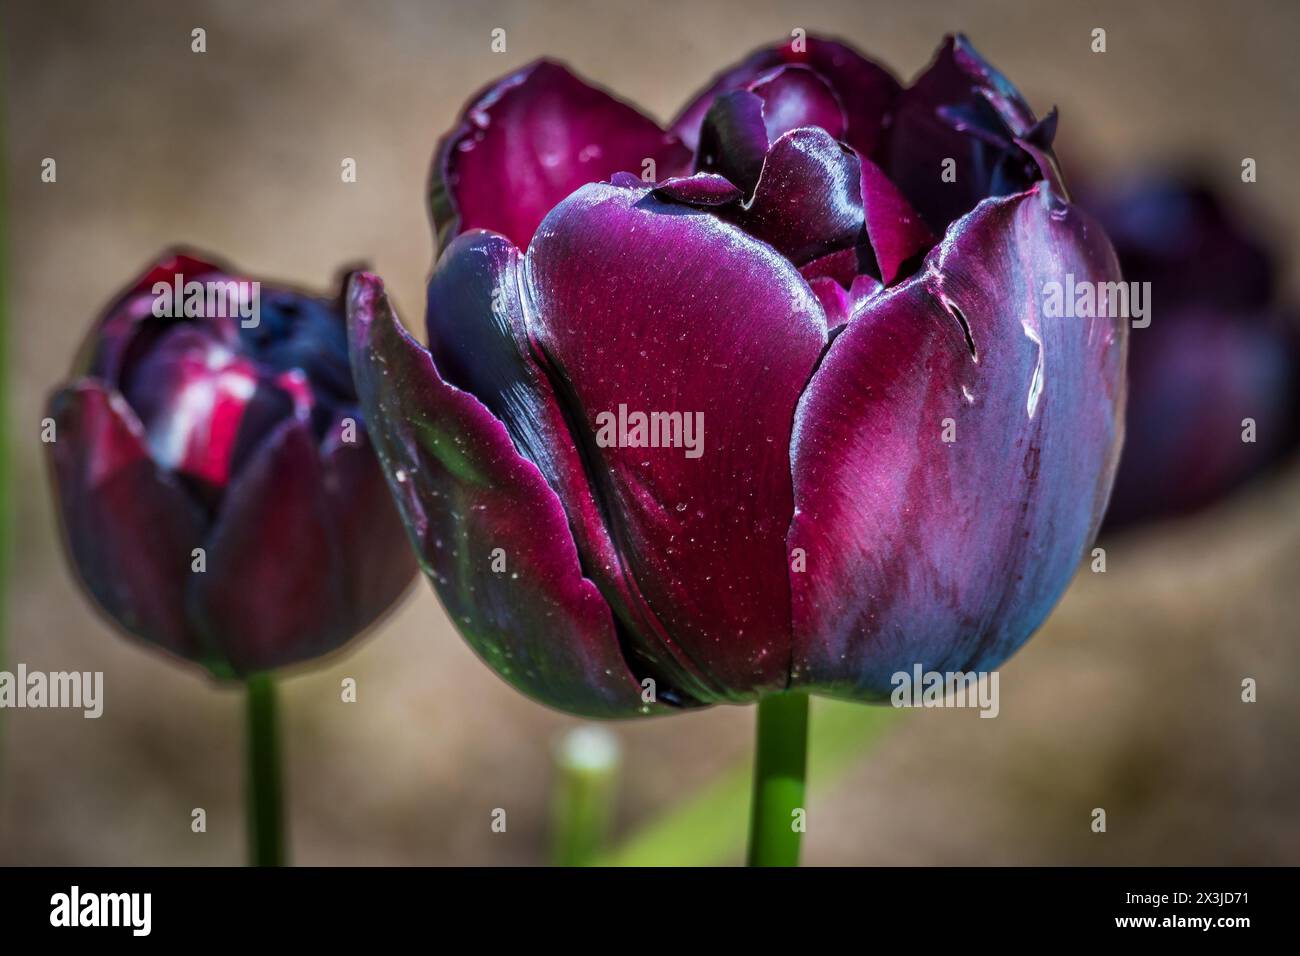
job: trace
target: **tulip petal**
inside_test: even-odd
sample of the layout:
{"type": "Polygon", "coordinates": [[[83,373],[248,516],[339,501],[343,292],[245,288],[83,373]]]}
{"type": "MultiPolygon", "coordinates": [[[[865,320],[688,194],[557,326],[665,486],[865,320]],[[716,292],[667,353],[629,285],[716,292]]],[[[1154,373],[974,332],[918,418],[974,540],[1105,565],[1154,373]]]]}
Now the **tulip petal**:
{"type": "Polygon", "coordinates": [[[696,96],[673,123],[670,129],[691,149],[698,148],[703,120],[716,99],[724,93],[746,87],[767,73],[786,64],[803,65],[817,74],[833,92],[841,105],[846,126],[842,139],[863,155],[870,155],[880,138],[883,124],[900,90],[899,84],[888,71],[864,58],[850,47],[829,39],[806,37],[777,48],[755,51],[740,63],[716,76],[706,89],[696,96]]]}
{"type": "Polygon", "coordinates": [[[696,170],[716,171],[741,187],[746,197],[752,195],[770,146],[786,133],[801,127],[821,128],[834,140],[844,132],[844,118],[838,99],[816,74],[801,66],[780,68],[761,77],[747,89],[724,93],[715,100],[704,119],[696,159],[696,170]]]}
{"type": "Polygon", "coordinates": [[[342,439],[338,425],[330,430],[322,452],[323,475],[332,522],[339,545],[350,633],[360,633],[387,611],[409,586],[418,566],[369,436],[358,422],[351,440],[342,439]]]}
{"type": "Polygon", "coordinates": [[[769,151],[751,201],[733,211],[722,211],[751,235],[764,241],[799,266],[832,252],[856,244],[863,230],[864,220],[861,200],[860,165],[856,156],[820,129],[801,128],[781,136],[769,151]]]}
{"type": "Polygon", "coordinates": [[[653,619],[626,622],[644,647],[662,628],[706,682],[707,699],[741,699],[784,686],[788,672],[789,607],[784,538],[791,511],[788,442],[795,404],[826,342],[824,314],[818,301],[790,263],[737,229],[707,213],[664,203],[647,191],[592,184],[562,202],[541,226],[525,261],[529,328],[536,352],[544,356],[622,560],[614,569],[589,560],[589,572],[609,596],[632,586],[653,619]],[[614,423],[622,413],[678,415],[683,430],[667,446],[647,447],[650,436],[614,423]],[[684,428],[703,421],[696,452],[687,443],[684,428]]]}
{"type": "Polygon", "coordinates": [[[170,319],[159,319],[153,315],[154,296],[152,291],[158,282],[174,288],[177,275],[181,277],[182,288],[189,281],[223,280],[228,278],[221,267],[184,253],[172,251],[165,253],[123,292],[106,311],[102,319],[91,328],[74,363],[74,374],[97,379],[118,388],[130,358],[145,351],[144,343],[164,333],[171,323],[170,319]]]}
{"type": "MultiPolygon", "coordinates": [[[[643,642],[623,648],[635,658],[628,661],[639,677],[654,679],[659,700],[685,705],[711,698],[698,671],[656,623],[622,564],[571,429],[569,416],[529,340],[523,290],[523,258],[508,238],[479,230],[457,237],[447,249],[429,283],[427,318],[431,355],[444,381],[475,396],[502,422],[519,452],[539,468],[562,502],[584,565],[607,569],[601,584],[618,620],[642,620],[643,642]]],[[[638,195],[645,192],[644,184],[637,184],[638,195]]]]}
{"type": "Polygon", "coordinates": [[[944,671],[992,668],[1012,653],[1044,619],[1064,590],[1096,532],[1112,482],[1122,428],[1123,362],[1128,325],[1123,320],[1046,317],[1044,285],[1073,273],[1079,281],[1118,281],[1118,266],[1103,232],[1076,207],[1065,205],[1043,185],[1028,192],[982,204],[953,228],[916,277],[867,301],[835,340],[800,403],[792,451],[796,509],[789,546],[806,554],[806,572],[791,574],[796,642],[791,682],[833,695],[878,699],[890,694],[892,674],[913,668],[944,671]]]}
{"type": "Polygon", "coordinates": [[[748,90],[738,90],[720,95],[704,118],[695,166],[698,171],[717,173],[739,186],[747,197],[751,194],[759,178],[770,143],[763,115],[763,100],[748,90]]]}
{"type": "Polygon", "coordinates": [[[281,423],[227,488],[207,542],[207,572],[194,575],[188,597],[191,620],[206,633],[219,637],[232,671],[241,676],[304,661],[338,647],[351,636],[341,558],[317,444],[308,424],[292,417],[281,423]]]}
{"type": "Polygon", "coordinates": [[[860,159],[861,189],[865,226],[883,283],[887,286],[893,283],[905,266],[916,260],[931,248],[936,240],[921,218],[898,190],[875,164],[866,159],[860,159]]]}
{"type": "Polygon", "coordinates": [[[257,365],[215,339],[206,327],[178,322],[162,333],[144,357],[128,366],[119,388],[145,426],[154,458],[163,466],[214,489],[224,488],[250,449],[257,447],[269,432],[293,408],[289,398],[268,382],[262,382],[257,365]]]}
{"type": "Polygon", "coordinates": [[[827,276],[815,277],[809,280],[809,284],[823,306],[826,313],[828,328],[832,333],[846,325],[861,303],[879,292],[882,288],[881,284],[871,276],[860,275],[853,278],[850,288],[846,289],[837,281],[827,276]]]}
{"type": "Polygon", "coordinates": [[[348,404],[354,394],[348,358],[346,328],[339,301],[322,299],[283,289],[263,289],[260,295],[258,323],[240,327],[240,336],[247,353],[255,357],[261,367],[273,373],[300,372],[311,385],[310,393],[315,401],[324,401],[334,404],[348,404]]]}
{"type": "Polygon", "coordinates": [[[1009,194],[1025,189],[1042,176],[1037,161],[1014,141],[1035,136],[1034,149],[1047,157],[1052,124],[1040,125],[1012,83],[982,58],[964,36],[947,37],[930,65],[898,98],[892,125],[876,153],[870,154],[937,235],[942,235],[949,223],[971,210],[982,198],[1009,194]],[[945,180],[945,162],[952,160],[955,179],[945,180]]]}
{"type": "Polygon", "coordinates": [[[846,123],[843,111],[838,98],[824,80],[816,73],[801,64],[781,68],[761,78],[749,87],[763,102],[763,118],[769,142],[774,142],[787,132],[802,127],[815,127],[823,129],[835,140],[844,137],[846,123]]]}
{"type": "Polygon", "coordinates": [[[171,475],[159,469],[150,458],[141,425],[124,399],[94,380],[82,380],[56,393],[48,411],[56,426],[55,441],[47,446],[59,498],[65,541],[82,580],[99,605],[127,631],[184,658],[205,658],[200,640],[187,623],[182,595],[191,572],[192,550],[202,545],[205,524],[201,510],[171,475]]]}
{"type": "Polygon", "coordinates": [[[813,260],[800,267],[799,271],[811,284],[814,279],[822,277],[832,278],[846,290],[862,270],[858,248],[846,248],[828,254],[813,260]]]}
{"type": "MultiPolygon", "coordinates": [[[[654,193],[658,198],[703,208],[723,206],[739,201],[744,197],[742,191],[724,176],[707,173],[701,173],[686,177],[674,177],[655,185],[654,193]]],[[[637,188],[645,184],[635,183],[627,184],[637,188]]]]}
{"type": "Polygon", "coordinates": [[[580,550],[605,567],[619,560],[607,533],[564,412],[544,371],[539,368],[529,341],[521,291],[523,280],[522,256],[508,238],[479,230],[457,237],[446,250],[429,283],[427,305],[428,348],[442,381],[476,397],[506,428],[519,453],[538,467],[563,501],[580,550]]]}
{"type": "Polygon", "coordinates": [[[826,315],[828,328],[832,330],[841,327],[846,324],[852,311],[852,302],[849,291],[832,278],[824,276],[810,279],[809,286],[820,301],[826,315]]]}
{"type": "Polygon", "coordinates": [[[354,371],[372,437],[425,570],[453,621],[477,654],[513,686],[534,699],[569,712],[604,717],[651,713],[662,706],[642,702],[640,685],[624,661],[611,611],[595,585],[584,576],[561,503],[536,467],[517,452],[505,427],[476,397],[444,381],[430,355],[399,325],[377,277],[363,273],[353,277],[347,301],[354,371]]]}
{"type": "Polygon", "coordinates": [[[522,249],[529,242],[538,224],[556,203],[584,184],[604,180],[621,171],[642,169],[645,160],[654,160],[657,180],[684,173],[690,166],[690,151],[646,116],[600,89],[588,85],[559,64],[542,59],[494,84],[466,108],[459,126],[441,140],[431,177],[430,202],[440,243],[445,246],[455,235],[478,227],[505,234],[522,249]]]}
{"type": "Polygon", "coordinates": [[[137,280],[130,287],[124,295],[128,296],[150,292],[157,283],[173,284],[177,275],[182,276],[182,285],[186,282],[211,273],[220,273],[226,270],[205,258],[200,258],[185,251],[173,250],[165,254],[137,280]]]}

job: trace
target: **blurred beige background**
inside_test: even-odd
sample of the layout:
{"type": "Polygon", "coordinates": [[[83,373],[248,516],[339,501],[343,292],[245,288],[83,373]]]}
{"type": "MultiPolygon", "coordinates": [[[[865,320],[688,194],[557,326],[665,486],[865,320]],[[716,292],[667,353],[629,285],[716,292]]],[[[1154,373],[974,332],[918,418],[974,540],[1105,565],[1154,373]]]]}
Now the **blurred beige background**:
{"type": "MultiPolygon", "coordinates": [[[[99,307],[163,247],[179,241],[223,255],[255,274],[324,288],[342,264],[366,260],[385,276],[409,324],[422,327],[423,284],[433,252],[422,196],[432,147],[471,92],[535,56],[554,56],[665,120],[718,68],[798,27],[845,37],[907,79],[925,65],[943,33],[960,29],[1024,90],[1040,114],[1060,104],[1062,155],[1089,157],[1098,173],[1189,151],[1207,158],[1223,188],[1265,213],[1288,252],[1293,293],[1300,226],[1295,103],[1300,102],[1300,6],[1292,2],[731,2],[253,2],[7,2],[2,3],[12,291],[11,324],[19,535],[7,664],[106,672],[106,711],[96,722],[69,711],[10,711],[0,714],[0,862],[66,864],[241,863],[241,697],[114,635],[76,589],[59,550],[38,438],[43,401],[99,307]],[[1259,183],[1239,183],[1241,157],[1258,159],[1259,183]],[[208,809],[208,833],[190,833],[190,809],[208,809]],[[508,53],[489,53],[489,31],[507,29],[508,53]],[[40,183],[40,161],[57,158],[58,184],[40,183]],[[207,29],[208,53],[190,53],[190,29],[207,29]],[[340,183],[341,158],[357,159],[359,182],[340,183]],[[1089,32],[1107,28],[1108,53],[1092,55],[1089,32]]],[[[1083,573],[1047,626],[1003,672],[1000,718],[944,710],[912,715],[868,757],[810,798],[807,863],[1300,863],[1300,626],[1300,474],[1293,468],[1204,517],[1109,542],[1108,574],[1083,573]],[[1240,704],[1240,680],[1258,679],[1259,703],[1240,704]],[[1090,833],[1090,811],[1107,808],[1109,832],[1090,833]]],[[[295,861],[306,864],[543,862],[551,743],[572,721],[527,702],[471,657],[422,580],[378,634],[284,685],[295,861]],[[359,679],[359,703],[339,702],[342,677],[359,679]],[[492,808],[508,808],[508,833],[489,831],[492,808]]],[[[751,742],[753,711],[732,708],[615,728],[627,747],[618,829],[626,834],[743,757],[751,742]]]]}

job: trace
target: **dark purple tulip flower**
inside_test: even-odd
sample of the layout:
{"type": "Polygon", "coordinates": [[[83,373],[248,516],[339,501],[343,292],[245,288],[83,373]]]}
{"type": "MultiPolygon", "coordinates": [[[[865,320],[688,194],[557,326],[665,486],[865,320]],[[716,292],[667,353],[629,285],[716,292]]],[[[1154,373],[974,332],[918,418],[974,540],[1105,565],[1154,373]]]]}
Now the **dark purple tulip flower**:
{"type": "Polygon", "coordinates": [[[1126,443],[1105,525],[1109,529],[1190,513],[1216,502],[1293,451],[1300,436],[1300,323],[1294,310],[1283,308],[1276,299],[1276,264],[1265,238],[1196,175],[1170,174],[1128,177],[1105,188],[1090,189],[1082,202],[1102,221],[1115,246],[1126,281],[1150,282],[1151,324],[1131,332],[1126,443]],[[1253,441],[1243,441],[1246,419],[1254,422],[1253,441]]]}
{"type": "Polygon", "coordinates": [[[415,564],[360,415],[350,373],[341,303],[280,288],[259,288],[234,271],[183,255],[167,255],[131,285],[92,328],[68,383],[52,396],[49,413],[56,427],[49,451],[69,556],[82,581],[102,609],[129,633],[225,677],[241,677],[314,658],[342,645],[384,613],[411,581],[415,564]]]}
{"type": "Polygon", "coordinates": [[[444,247],[428,287],[428,350],[401,328],[376,276],[354,277],[347,302],[358,391],[410,533],[444,605],[477,654],[522,692],[565,711],[609,717],[756,698],[789,688],[869,701],[888,696],[895,671],[988,669],[1009,656],[1038,628],[1064,590],[1103,516],[1120,444],[1126,326],[1108,319],[1046,319],[1040,293],[1048,280],[1118,280],[1118,266],[1104,233],[1068,199],[1050,147],[1056,119],[1037,120],[1015,89],[961,38],[948,40],[910,88],[843,44],[816,38],[756,54],[719,76],[668,129],[549,61],[501,79],[466,108],[462,122],[442,143],[433,171],[433,216],[444,247]]]}

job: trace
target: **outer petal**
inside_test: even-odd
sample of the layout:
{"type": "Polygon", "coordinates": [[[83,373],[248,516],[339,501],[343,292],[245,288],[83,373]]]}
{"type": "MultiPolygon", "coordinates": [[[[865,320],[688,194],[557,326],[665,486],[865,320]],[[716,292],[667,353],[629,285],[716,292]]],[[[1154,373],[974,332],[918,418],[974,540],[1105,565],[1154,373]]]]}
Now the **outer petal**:
{"type": "MultiPolygon", "coordinates": [[[[560,497],[585,567],[605,569],[600,583],[619,620],[638,622],[639,640],[626,643],[623,648],[636,675],[654,679],[659,700],[684,705],[714,699],[697,667],[682,653],[652,615],[622,564],[622,559],[606,525],[604,511],[573,434],[570,411],[564,407],[542,358],[529,340],[523,293],[523,258],[505,237],[479,230],[459,237],[450,244],[430,281],[428,293],[428,324],[430,351],[444,381],[474,395],[503,423],[520,454],[538,467],[560,497]]],[[[679,181],[691,192],[702,177],[679,181]]],[[[645,184],[637,184],[637,195],[645,193],[645,184]]]]}
{"type": "Polygon", "coordinates": [[[865,59],[853,49],[837,41],[807,36],[798,50],[794,41],[778,48],[756,51],[740,63],[715,77],[708,87],[694,98],[673,123],[671,129],[692,149],[697,148],[702,121],[713,102],[721,93],[745,87],[764,74],[784,64],[802,64],[817,73],[833,91],[842,105],[847,124],[844,140],[864,155],[869,155],[880,137],[883,124],[900,89],[894,77],[881,67],[865,59]]]}
{"type": "Polygon", "coordinates": [[[632,107],[587,84],[556,63],[542,59],[494,84],[466,107],[460,126],[441,140],[431,176],[430,203],[440,242],[444,246],[458,233],[476,228],[491,229],[508,237],[522,248],[528,243],[538,224],[554,205],[583,184],[607,179],[619,171],[641,170],[644,159],[654,159],[658,179],[688,172],[691,153],[675,138],[632,107]]]}
{"type": "Polygon", "coordinates": [[[56,425],[56,441],[48,445],[67,547],[82,581],[101,607],[126,630],[181,657],[200,660],[207,655],[187,623],[183,599],[191,572],[192,550],[202,544],[205,521],[198,507],[174,479],[151,461],[141,426],[123,398],[94,380],[83,380],[55,394],[49,409],[56,425]]]}
{"type": "Polygon", "coordinates": [[[291,418],[281,424],[227,489],[207,545],[207,572],[194,575],[189,594],[191,619],[225,655],[232,671],[240,675],[276,668],[318,656],[341,645],[351,635],[341,557],[315,439],[305,422],[291,418]]]}
{"type": "Polygon", "coordinates": [[[523,258],[509,239],[493,233],[476,231],[459,236],[448,248],[429,282],[427,309],[428,335],[433,362],[444,382],[476,397],[505,427],[520,455],[537,466],[559,495],[581,552],[603,567],[618,561],[576,446],[565,411],[529,342],[523,295],[523,258]]]}
{"type": "MultiPolygon", "coordinates": [[[[793,267],[769,248],[707,213],[663,203],[647,192],[593,184],[566,200],[544,222],[525,261],[531,338],[549,365],[629,579],[655,620],[630,622],[640,638],[657,624],[684,650],[714,696],[737,699],[785,685],[788,669],[789,608],[784,538],[791,507],[787,456],[795,403],[826,341],[822,307],[793,267]],[[684,447],[640,447],[631,431],[612,445],[601,440],[601,430],[623,411],[703,416],[702,450],[692,458],[684,447]]],[[[620,568],[590,567],[608,595],[627,586],[614,578],[620,568]]]]}
{"type": "Polygon", "coordinates": [[[459,630],[477,653],[508,682],[531,697],[562,710],[592,716],[627,716],[659,709],[642,703],[639,684],[623,659],[609,608],[592,582],[584,578],[561,504],[535,466],[517,453],[505,428],[476,397],[443,381],[429,354],[397,323],[378,277],[362,273],[352,279],[348,302],[354,372],[375,445],[425,570],[459,630]],[[505,571],[494,572],[495,548],[504,551],[505,571]]]}
{"type": "Polygon", "coordinates": [[[793,574],[796,682],[831,694],[869,698],[888,695],[891,675],[920,663],[926,671],[992,668],[1014,651],[1043,621],[1067,585],[1100,520],[1111,487],[1122,429],[1123,365],[1127,328],[1125,321],[1044,317],[1042,289],[1047,281],[1118,280],[1118,266],[1103,233],[1084,214],[1041,186],[1026,193],[984,203],[956,225],[915,278],[868,301],[836,339],[800,404],[793,448],[796,508],[789,544],[806,552],[807,572],[793,574]],[[950,424],[956,441],[943,441],[950,424]]]}
{"type": "Polygon", "coordinates": [[[343,570],[342,579],[351,633],[358,633],[374,623],[408,588],[417,571],[417,563],[368,434],[358,424],[353,441],[341,441],[338,427],[331,429],[322,452],[323,475],[343,570]]]}

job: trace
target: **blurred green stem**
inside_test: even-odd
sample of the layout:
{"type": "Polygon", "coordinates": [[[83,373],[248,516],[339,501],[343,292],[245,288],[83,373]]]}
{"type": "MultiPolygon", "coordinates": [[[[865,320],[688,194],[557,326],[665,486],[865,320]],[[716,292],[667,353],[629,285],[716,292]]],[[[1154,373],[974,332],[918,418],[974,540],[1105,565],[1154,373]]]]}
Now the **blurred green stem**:
{"type": "Polygon", "coordinates": [[[783,693],[762,699],[758,704],[756,746],[750,821],[748,866],[797,866],[803,825],[808,729],[808,695],[799,693],[783,693]]]}
{"type": "Polygon", "coordinates": [[[556,752],[556,783],[552,808],[553,832],[552,861],[559,866],[589,866],[599,853],[603,851],[613,822],[615,798],[621,754],[617,738],[605,728],[593,725],[583,725],[565,735],[556,752]]]}
{"type": "Polygon", "coordinates": [[[248,710],[247,781],[249,850],[250,866],[283,866],[285,862],[285,836],[280,746],[275,681],[270,674],[256,674],[247,679],[248,710]]]}

